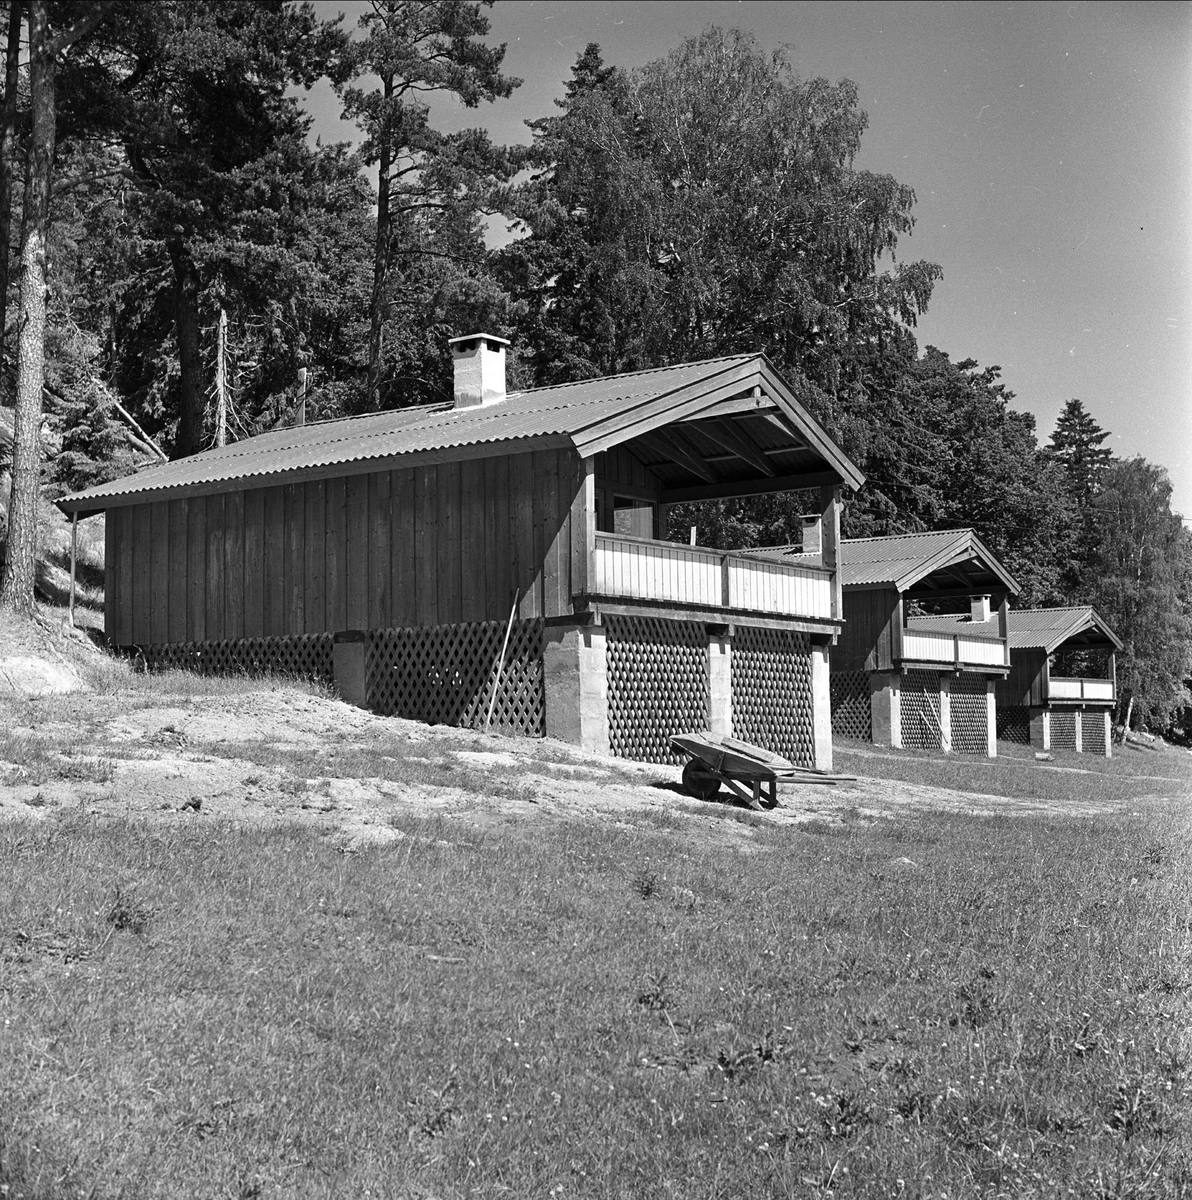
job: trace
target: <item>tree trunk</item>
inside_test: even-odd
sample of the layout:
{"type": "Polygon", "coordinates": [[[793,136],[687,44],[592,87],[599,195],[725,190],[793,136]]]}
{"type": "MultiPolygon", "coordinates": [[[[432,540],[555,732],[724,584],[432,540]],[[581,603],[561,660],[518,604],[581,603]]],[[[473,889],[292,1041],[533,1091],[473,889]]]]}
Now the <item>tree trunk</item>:
{"type": "Polygon", "coordinates": [[[227,427],[228,405],[226,367],[226,351],[227,321],[226,310],[221,307],[217,330],[217,349],[215,387],[216,396],[215,445],[219,447],[225,446],[227,441],[227,427]]]}
{"type": "Polygon", "coordinates": [[[35,561],[37,541],[37,508],[41,462],[40,430],[45,372],[46,279],[46,241],[56,126],[55,99],[55,61],[48,39],[46,0],[29,0],[30,74],[32,125],[27,167],[22,228],[17,382],[7,554],[0,582],[0,605],[32,617],[34,610],[35,561]]]}
{"type": "Polygon", "coordinates": [[[22,5],[20,0],[10,0],[9,19],[6,53],[4,101],[0,116],[0,350],[4,348],[7,313],[11,235],[13,162],[19,79],[19,60],[22,5]]]}
{"type": "MultiPolygon", "coordinates": [[[[374,252],[374,278],[370,304],[370,332],[367,388],[369,409],[379,411],[381,404],[381,379],[383,371],[383,334],[386,300],[387,276],[390,254],[391,215],[390,210],[390,172],[392,165],[391,134],[383,128],[380,136],[378,178],[378,199],[376,237],[374,252]]],[[[383,80],[383,90],[387,108],[393,92],[393,77],[387,75],[383,80]]]]}
{"type": "Polygon", "coordinates": [[[175,277],[175,328],[180,370],[179,387],[179,417],[171,459],[178,459],[198,453],[203,449],[204,422],[206,407],[201,378],[200,331],[198,303],[199,281],[197,269],[187,249],[179,240],[169,246],[175,277]]]}

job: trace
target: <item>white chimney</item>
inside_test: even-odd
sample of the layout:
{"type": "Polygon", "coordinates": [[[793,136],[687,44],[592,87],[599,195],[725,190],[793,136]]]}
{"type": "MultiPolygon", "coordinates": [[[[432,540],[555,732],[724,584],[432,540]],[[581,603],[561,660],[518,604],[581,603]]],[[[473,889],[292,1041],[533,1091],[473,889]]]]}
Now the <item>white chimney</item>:
{"type": "Polygon", "coordinates": [[[802,552],[810,554],[820,554],[822,547],[822,519],[819,515],[801,516],[802,528],[802,552]]]}
{"type": "Polygon", "coordinates": [[[485,333],[475,334],[449,339],[453,358],[454,376],[454,404],[457,409],[500,403],[506,399],[505,348],[510,344],[508,340],[485,333]]]}
{"type": "Polygon", "coordinates": [[[971,622],[976,623],[987,623],[991,618],[990,596],[985,595],[971,597],[971,622]]]}

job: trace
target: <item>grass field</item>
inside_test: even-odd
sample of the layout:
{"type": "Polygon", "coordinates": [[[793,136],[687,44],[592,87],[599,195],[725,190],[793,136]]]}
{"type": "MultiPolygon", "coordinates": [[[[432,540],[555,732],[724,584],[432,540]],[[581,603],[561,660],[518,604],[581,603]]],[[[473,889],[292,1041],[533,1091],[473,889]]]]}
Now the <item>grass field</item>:
{"type": "MultiPolygon", "coordinates": [[[[1058,788],[1118,788],[1119,812],[1101,818],[981,818],[936,814],[780,828],[759,821],[717,847],[687,838],[684,816],[663,810],[631,832],[610,822],[525,821],[483,830],[440,819],[394,818],[404,838],[391,848],[348,853],[309,833],[71,819],[0,826],[0,1197],[684,1197],[1174,1197],[1192,1192],[1188,1081],[1192,931],[1191,823],[1179,803],[1137,798],[1157,789],[1117,766],[1091,774],[1052,772],[1058,788]]],[[[988,764],[905,758],[897,768],[927,782],[988,792],[988,764]]],[[[1001,764],[1007,788],[1041,776],[1027,759],[1001,764]]],[[[1184,770],[1173,754],[1146,756],[1153,772],[1184,770]]]]}

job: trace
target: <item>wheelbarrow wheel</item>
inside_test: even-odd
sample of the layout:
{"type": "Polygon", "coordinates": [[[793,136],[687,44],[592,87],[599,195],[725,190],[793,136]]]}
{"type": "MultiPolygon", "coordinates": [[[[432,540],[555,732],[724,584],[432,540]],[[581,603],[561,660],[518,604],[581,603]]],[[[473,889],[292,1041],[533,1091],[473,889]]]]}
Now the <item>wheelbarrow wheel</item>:
{"type": "Polygon", "coordinates": [[[682,786],[691,796],[704,801],[712,800],[720,791],[721,784],[719,778],[711,772],[697,759],[692,758],[685,764],[682,774],[682,786]]]}

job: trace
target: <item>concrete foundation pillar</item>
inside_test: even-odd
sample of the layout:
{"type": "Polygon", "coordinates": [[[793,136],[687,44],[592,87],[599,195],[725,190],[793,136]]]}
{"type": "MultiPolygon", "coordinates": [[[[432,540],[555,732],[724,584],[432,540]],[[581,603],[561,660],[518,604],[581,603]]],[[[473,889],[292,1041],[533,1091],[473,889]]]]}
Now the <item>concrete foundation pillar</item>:
{"type": "Polygon", "coordinates": [[[1030,712],[1030,739],[1031,745],[1044,751],[1050,750],[1050,715],[1045,707],[1031,707],[1030,712]]]}
{"type": "Polygon", "coordinates": [[[997,742],[996,681],[992,678],[987,678],[986,683],[987,757],[997,757],[997,742]]]}
{"type": "Polygon", "coordinates": [[[900,674],[896,672],[873,672],[870,676],[871,704],[871,735],[873,744],[898,749],[902,748],[900,712],[900,674]]]}
{"type": "Polygon", "coordinates": [[[345,702],[361,707],[367,707],[366,680],[366,632],[358,630],[337,631],[333,636],[332,655],[333,680],[336,691],[345,702]]]}
{"type": "Polygon", "coordinates": [[[607,654],[605,631],[603,627],[566,625],[546,627],[544,650],[545,730],[547,736],[581,746],[586,750],[606,754],[610,752],[608,720],[607,654]]]}
{"type": "Polygon", "coordinates": [[[710,732],[724,736],[733,736],[732,696],[732,635],[711,633],[708,637],[708,711],[710,732]]]}
{"type": "Polygon", "coordinates": [[[812,689],[814,724],[814,767],[821,770],[831,770],[833,765],[829,663],[829,646],[813,644],[811,648],[812,658],[812,689]]]}
{"type": "Polygon", "coordinates": [[[1083,753],[1083,720],[1084,714],[1083,710],[1078,710],[1073,713],[1074,719],[1074,731],[1075,749],[1077,753],[1083,753]]]}
{"type": "Polygon", "coordinates": [[[1104,725],[1104,735],[1105,757],[1112,758],[1112,724],[1110,711],[1106,710],[1103,715],[1104,725]]]}
{"type": "Polygon", "coordinates": [[[947,753],[952,752],[951,691],[951,676],[941,673],[939,677],[940,723],[940,732],[941,750],[947,753]]]}

